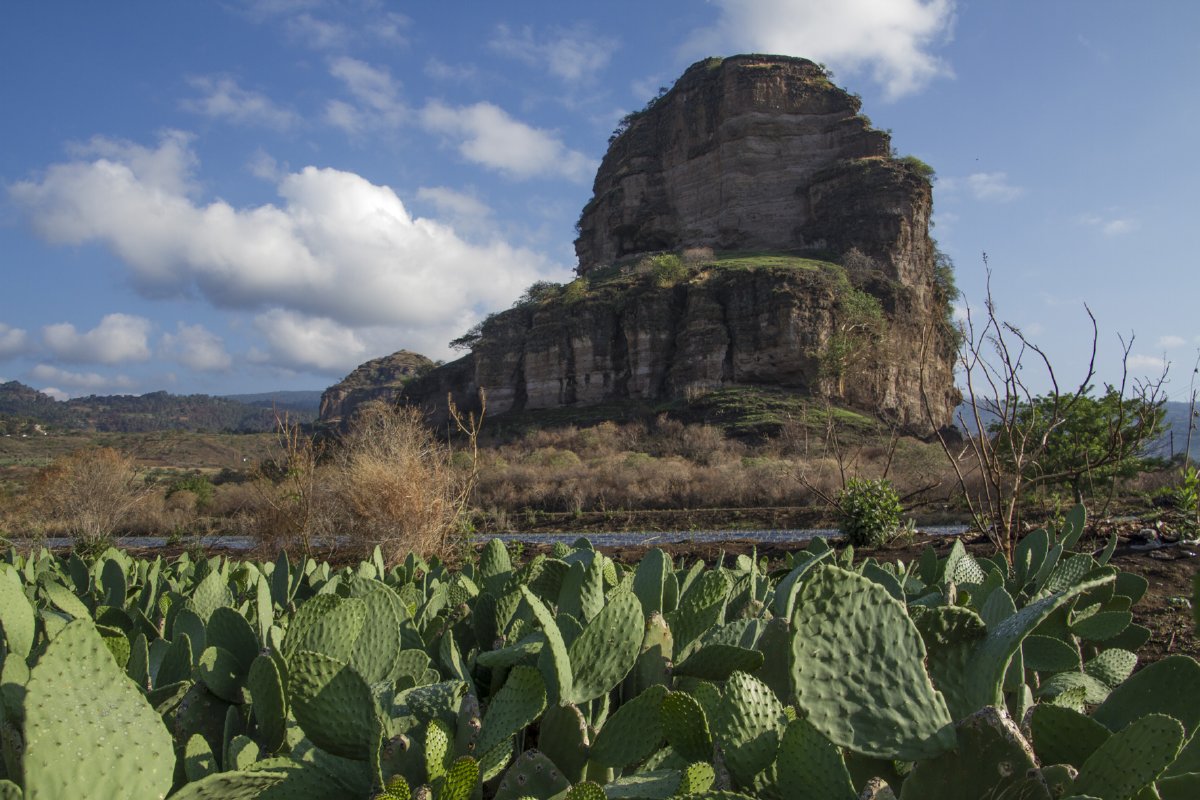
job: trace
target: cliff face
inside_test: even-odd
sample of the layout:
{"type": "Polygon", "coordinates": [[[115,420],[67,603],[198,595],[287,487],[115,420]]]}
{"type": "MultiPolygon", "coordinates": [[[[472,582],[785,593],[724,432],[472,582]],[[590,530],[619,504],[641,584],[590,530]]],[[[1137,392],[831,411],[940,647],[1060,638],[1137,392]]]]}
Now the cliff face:
{"type": "Polygon", "coordinates": [[[320,422],[339,423],[350,418],[359,406],[375,400],[392,402],[398,399],[405,384],[434,367],[434,363],[425,356],[405,350],[401,350],[390,355],[369,361],[359,366],[340,382],[324,391],[321,398],[319,416],[320,422]]]}
{"type": "Polygon", "coordinates": [[[831,84],[817,65],[802,59],[768,56],[738,56],[701,62],[689,68],[670,91],[635,116],[612,143],[596,175],[593,198],[582,211],[576,243],[579,279],[568,288],[489,318],[471,354],[407,384],[403,397],[442,415],[448,392],[464,410],[474,407],[478,388],[486,389],[489,414],[624,400],[667,400],[730,384],[782,386],[872,411],[911,429],[928,429],[919,390],[923,370],[935,426],[948,425],[957,398],[952,375],[953,345],[945,320],[948,299],[935,280],[933,243],[928,234],[933,192],[919,165],[891,158],[889,138],[858,115],[859,100],[831,84]],[[682,253],[658,273],[651,253],[682,253]]]}
{"type": "MultiPolygon", "coordinates": [[[[919,401],[920,364],[911,354],[922,333],[919,315],[912,314],[910,323],[890,322],[870,361],[841,383],[823,367],[830,342],[847,321],[844,272],[836,265],[703,271],[672,287],[657,286],[650,277],[616,292],[599,291],[576,301],[560,299],[501,313],[490,319],[473,353],[408,384],[404,396],[439,413],[449,392],[461,408],[475,408],[478,387],[486,389],[488,414],[632,400],[652,401],[690,396],[727,385],[771,385],[794,389],[804,394],[835,397],[851,405],[866,407],[909,428],[926,427],[919,401]]],[[[948,369],[936,362],[928,367],[927,381],[939,424],[956,401],[948,369]]],[[[883,283],[884,311],[895,320],[914,312],[915,295],[876,274],[883,283]]]]}
{"type": "Polygon", "coordinates": [[[581,215],[576,250],[581,274],[632,253],[706,246],[718,250],[791,250],[824,248],[831,233],[818,207],[823,196],[813,177],[846,159],[887,158],[890,139],[857,114],[860,101],[830,83],[819,66],[807,60],[769,56],[738,56],[700,62],[689,68],[668,93],[632,119],[626,131],[614,140],[598,171],[593,196],[581,215]]]}

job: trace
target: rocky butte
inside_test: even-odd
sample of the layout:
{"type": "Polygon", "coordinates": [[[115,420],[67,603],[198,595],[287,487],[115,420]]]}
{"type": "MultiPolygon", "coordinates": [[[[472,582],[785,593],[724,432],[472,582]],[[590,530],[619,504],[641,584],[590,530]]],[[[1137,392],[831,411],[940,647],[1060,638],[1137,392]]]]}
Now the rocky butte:
{"type": "Polygon", "coordinates": [[[657,402],[687,398],[729,386],[779,387],[868,411],[913,431],[930,429],[920,400],[922,370],[935,426],[949,425],[957,398],[952,372],[956,335],[948,320],[953,283],[929,234],[932,201],[931,170],[918,160],[893,158],[888,133],[873,129],[857,98],[832,84],[821,66],[803,59],[759,54],[703,60],[691,66],[667,92],[625,119],[612,139],[578,224],[578,278],[567,286],[534,285],[513,308],[493,315],[463,339],[471,353],[405,383],[399,395],[442,416],[448,394],[463,408],[472,408],[479,388],[486,389],[489,414],[626,401],[657,402]]]}

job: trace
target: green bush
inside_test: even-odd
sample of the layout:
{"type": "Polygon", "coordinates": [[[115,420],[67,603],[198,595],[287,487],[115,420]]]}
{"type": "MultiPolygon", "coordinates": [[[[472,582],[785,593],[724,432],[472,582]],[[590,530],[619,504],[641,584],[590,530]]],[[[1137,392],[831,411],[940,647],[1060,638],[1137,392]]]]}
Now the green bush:
{"type": "Polygon", "coordinates": [[[902,507],[898,494],[888,480],[851,479],[837,497],[840,528],[853,546],[875,546],[885,543],[893,537],[900,523],[902,507]]]}

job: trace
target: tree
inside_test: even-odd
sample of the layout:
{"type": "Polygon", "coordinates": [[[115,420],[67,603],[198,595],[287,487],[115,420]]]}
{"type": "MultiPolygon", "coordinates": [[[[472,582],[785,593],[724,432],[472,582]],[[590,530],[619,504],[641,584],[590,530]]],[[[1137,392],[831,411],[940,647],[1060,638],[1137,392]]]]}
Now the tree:
{"type": "Polygon", "coordinates": [[[1013,426],[993,422],[988,428],[1000,456],[1013,468],[1017,431],[1039,443],[1036,457],[1023,463],[1021,467],[1026,487],[1069,486],[1077,504],[1096,488],[1110,485],[1113,479],[1131,477],[1150,468],[1154,460],[1141,454],[1144,446],[1160,433],[1165,412],[1164,398],[1139,395],[1124,398],[1116,387],[1108,386],[1102,396],[1092,396],[1092,386],[1085,386],[1082,392],[1066,396],[1051,394],[1036,397],[1017,406],[1013,426]]]}

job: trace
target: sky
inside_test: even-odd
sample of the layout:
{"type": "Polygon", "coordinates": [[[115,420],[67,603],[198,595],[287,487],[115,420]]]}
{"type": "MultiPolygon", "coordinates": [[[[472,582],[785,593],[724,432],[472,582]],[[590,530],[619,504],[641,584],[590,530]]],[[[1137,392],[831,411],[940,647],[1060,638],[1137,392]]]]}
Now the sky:
{"type": "MultiPolygon", "coordinates": [[[[227,0],[187,3],[47,1],[0,4],[0,350],[0,380],[19,380],[59,398],[91,394],[226,393],[325,388],[368,359],[405,349],[452,359],[448,343],[489,313],[507,308],[534,280],[569,281],[574,268],[573,229],[614,126],[702,57],[758,52],[803,56],[828,65],[836,83],[859,95],[875,127],[891,130],[896,151],[922,158],[937,171],[933,236],[956,263],[961,314],[983,312],[988,272],[997,313],[1045,349],[1063,386],[1080,382],[1091,348],[1090,307],[1099,327],[1098,384],[1120,381],[1123,337],[1131,377],[1156,376],[1169,361],[1171,397],[1185,399],[1200,343],[1196,136],[1200,126],[1200,2],[1083,0],[683,0],[390,2],[386,0],[227,0]]],[[[1037,392],[1049,385],[1032,362],[1023,373],[1037,392]]]]}

